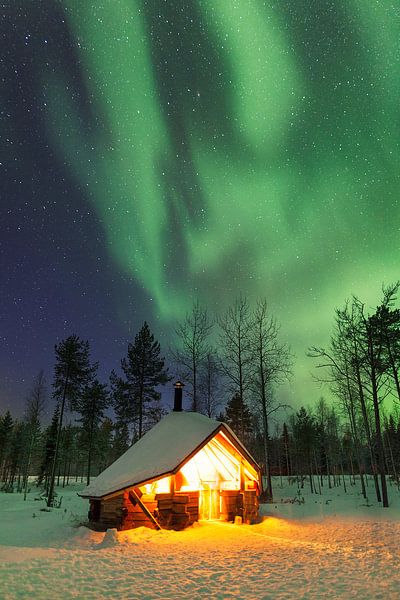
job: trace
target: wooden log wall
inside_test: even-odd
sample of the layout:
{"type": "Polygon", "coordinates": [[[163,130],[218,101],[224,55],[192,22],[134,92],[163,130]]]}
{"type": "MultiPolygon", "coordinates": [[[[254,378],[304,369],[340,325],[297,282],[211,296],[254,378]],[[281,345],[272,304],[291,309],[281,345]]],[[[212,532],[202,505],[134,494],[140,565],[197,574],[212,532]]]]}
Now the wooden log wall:
{"type": "Polygon", "coordinates": [[[241,495],[239,490],[221,490],[221,510],[220,517],[222,520],[229,521],[233,522],[236,515],[242,516],[242,500],[241,495]]]}
{"type": "Polygon", "coordinates": [[[100,502],[99,518],[96,521],[91,519],[89,524],[92,529],[99,531],[105,531],[109,528],[115,528],[120,529],[123,523],[124,511],[124,496],[122,493],[106,500],[104,498],[97,500],[90,499],[90,513],[96,513],[95,503],[100,502]]]}
{"type": "Polygon", "coordinates": [[[259,522],[259,501],[256,490],[249,490],[243,492],[243,522],[247,524],[254,524],[259,522]]]}
{"type": "MultiPolygon", "coordinates": [[[[199,519],[199,491],[194,492],[181,492],[158,494],[154,496],[141,495],[141,500],[155,517],[162,528],[179,530],[191,525],[199,519]]],[[[90,509],[92,514],[96,514],[96,507],[94,503],[100,502],[100,515],[97,521],[90,520],[90,528],[100,531],[104,531],[109,528],[116,528],[120,530],[125,530],[143,526],[154,528],[154,522],[146,515],[138,504],[129,499],[129,490],[107,499],[95,500],[90,499],[90,509]]],[[[228,521],[234,521],[236,515],[243,516],[243,523],[252,524],[259,522],[259,503],[257,494],[255,490],[251,490],[243,492],[232,490],[221,490],[221,519],[228,521]]]]}
{"type": "Polygon", "coordinates": [[[174,529],[179,530],[191,525],[199,519],[199,492],[176,492],[172,493],[157,494],[156,498],[158,505],[157,510],[158,520],[161,526],[166,529],[174,529]]]}
{"type": "MultiPolygon", "coordinates": [[[[145,526],[154,529],[155,527],[154,522],[144,513],[140,506],[129,498],[129,491],[124,491],[124,517],[121,525],[121,529],[124,530],[145,526]]],[[[146,506],[151,513],[154,514],[157,508],[157,503],[154,499],[154,496],[148,497],[142,495],[140,499],[146,506]]]]}

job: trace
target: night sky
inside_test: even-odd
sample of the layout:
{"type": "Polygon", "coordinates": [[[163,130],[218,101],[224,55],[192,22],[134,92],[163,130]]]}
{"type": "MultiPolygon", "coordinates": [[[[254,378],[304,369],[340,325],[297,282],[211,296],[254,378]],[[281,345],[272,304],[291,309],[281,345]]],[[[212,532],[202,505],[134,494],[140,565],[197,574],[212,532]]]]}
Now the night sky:
{"type": "Polygon", "coordinates": [[[7,408],[18,415],[33,378],[42,367],[51,382],[54,344],[74,332],[91,343],[93,358],[100,361],[102,378],[117,366],[135,332],[146,318],[167,352],[174,321],[183,317],[197,298],[212,311],[222,311],[241,293],[252,301],[265,296],[282,326],[281,335],[296,355],[294,381],[280,394],[294,406],[312,403],[322,394],[309,375],[314,363],[304,355],[308,345],[328,344],[334,308],[355,292],[373,308],[379,299],[381,286],[399,279],[400,236],[399,177],[400,6],[390,0],[123,0],[93,1],[7,0],[1,3],[0,314],[0,414],[7,408]]]}

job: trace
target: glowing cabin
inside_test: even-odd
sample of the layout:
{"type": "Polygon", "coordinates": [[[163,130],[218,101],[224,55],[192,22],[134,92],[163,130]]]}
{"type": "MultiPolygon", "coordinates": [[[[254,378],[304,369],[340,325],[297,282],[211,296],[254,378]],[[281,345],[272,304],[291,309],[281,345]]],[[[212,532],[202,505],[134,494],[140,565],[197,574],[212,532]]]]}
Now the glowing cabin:
{"type": "Polygon", "coordinates": [[[201,519],[219,519],[231,521],[240,515],[247,524],[258,520],[258,500],[261,489],[261,477],[258,465],[230,428],[225,424],[196,413],[182,411],[182,386],[176,383],[174,411],[169,414],[93,481],[80,495],[90,500],[89,521],[92,528],[99,530],[115,527],[120,530],[143,526],[158,528],[182,529],[201,519]]]}

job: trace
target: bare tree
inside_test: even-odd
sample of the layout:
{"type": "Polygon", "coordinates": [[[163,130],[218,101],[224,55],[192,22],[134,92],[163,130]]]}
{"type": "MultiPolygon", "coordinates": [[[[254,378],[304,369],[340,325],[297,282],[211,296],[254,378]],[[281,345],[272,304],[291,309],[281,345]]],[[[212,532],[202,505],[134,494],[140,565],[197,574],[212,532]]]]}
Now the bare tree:
{"type": "Polygon", "coordinates": [[[221,370],[225,377],[228,384],[230,394],[234,395],[238,394],[242,407],[242,425],[239,436],[242,440],[245,434],[244,427],[245,423],[244,416],[245,398],[251,384],[251,363],[252,359],[251,346],[251,325],[250,310],[248,302],[246,298],[240,296],[235,302],[218,321],[220,330],[219,339],[219,347],[221,354],[221,370]]]}
{"type": "MultiPolygon", "coordinates": [[[[346,303],[344,309],[336,309],[335,327],[329,349],[313,347],[309,349],[308,356],[318,359],[317,368],[325,371],[324,375],[315,378],[322,383],[328,383],[336,395],[348,408],[350,412],[349,416],[355,443],[358,448],[359,459],[361,462],[361,450],[357,428],[357,413],[360,411],[369,453],[370,463],[373,475],[377,500],[381,502],[381,495],[378,480],[376,459],[374,451],[369,413],[367,404],[370,391],[364,378],[361,367],[363,360],[363,350],[359,334],[359,326],[358,311],[354,305],[346,303]],[[353,402],[357,402],[357,406],[353,402]]],[[[361,478],[362,492],[365,493],[363,478],[361,478]]]]}
{"type": "Polygon", "coordinates": [[[177,368],[181,376],[190,387],[189,394],[191,396],[192,410],[196,412],[200,411],[200,395],[199,388],[201,368],[207,356],[210,352],[210,347],[208,341],[213,325],[207,314],[207,310],[202,308],[197,300],[193,305],[190,313],[187,313],[183,322],[178,324],[175,331],[178,338],[178,348],[172,350],[173,357],[177,364],[177,368]]]}
{"type": "MultiPolygon", "coordinates": [[[[390,391],[385,330],[387,321],[379,307],[373,315],[366,315],[364,305],[358,298],[354,297],[350,307],[347,303],[344,309],[336,311],[336,331],[332,338],[330,349],[314,348],[310,349],[309,355],[321,359],[317,367],[328,368],[328,381],[337,383],[340,389],[347,388],[347,401],[356,391],[363,420],[370,456],[374,479],[376,493],[378,501],[382,501],[384,507],[388,506],[383,440],[381,428],[381,403],[390,391]],[[372,407],[373,425],[370,418],[370,407],[372,407]],[[380,476],[381,486],[380,491],[378,482],[378,471],[380,476]]],[[[354,428],[354,416],[349,415],[354,428]]]]}
{"type": "Polygon", "coordinates": [[[366,316],[364,312],[364,306],[359,300],[355,299],[360,312],[360,320],[362,328],[361,332],[365,346],[364,358],[362,367],[370,382],[371,386],[371,394],[373,406],[375,431],[377,463],[381,482],[382,498],[383,507],[389,507],[386,477],[386,472],[380,410],[380,405],[385,395],[385,391],[381,392],[386,386],[387,380],[384,356],[383,329],[383,324],[380,315],[376,313],[370,316],[366,316]]]}
{"type": "Polygon", "coordinates": [[[201,404],[205,414],[211,419],[216,413],[221,404],[220,396],[221,382],[221,371],[219,361],[215,353],[210,349],[205,358],[201,370],[199,387],[201,400],[201,404]]]}
{"type": "Polygon", "coordinates": [[[267,483],[267,500],[273,502],[273,497],[270,461],[270,446],[269,419],[271,414],[285,405],[276,403],[273,392],[273,388],[289,378],[291,374],[292,358],[290,351],[287,345],[279,342],[279,327],[275,319],[269,313],[266,299],[261,299],[257,303],[251,319],[250,340],[250,349],[253,359],[250,366],[252,387],[255,399],[261,409],[262,414],[264,458],[267,483]]]}

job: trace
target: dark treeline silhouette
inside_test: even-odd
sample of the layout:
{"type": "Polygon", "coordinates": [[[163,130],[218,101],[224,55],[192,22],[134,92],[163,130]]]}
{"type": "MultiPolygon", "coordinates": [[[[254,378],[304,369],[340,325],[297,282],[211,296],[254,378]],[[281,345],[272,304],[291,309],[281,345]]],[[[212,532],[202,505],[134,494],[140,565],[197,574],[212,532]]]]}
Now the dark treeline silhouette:
{"type": "Polygon", "coordinates": [[[107,382],[98,380],[98,365],[91,360],[89,344],[74,334],[55,346],[55,363],[51,389],[41,371],[32,384],[23,418],[17,420],[8,411],[0,416],[0,486],[3,491],[18,491],[26,495],[33,483],[40,486],[49,506],[55,505],[55,486],[65,486],[78,480],[88,483],[158,422],[167,411],[162,402],[161,389],[175,376],[185,381],[186,408],[226,422],[249,449],[262,467],[265,478],[265,500],[273,501],[272,476],[287,476],[301,488],[308,484],[312,493],[321,494],[323,487],[359,485],[361,493],[367,499],[370,486],[383,506],[388,506],[387,479],[399,487],[400,459],[400,416],[398,410],[384,411],[384,399],[390,397],[400,402],[399,368],[400,364],[400,312],[394,305],[399,284],[384,288],[382,302],[373,313],[368,314],[363,303],[356,296],[335,314],[334,328],[328,349],[311,347],[308,354],[317,359],[318,379],[330,388],[330,402],[320,398],[313,407],[302,407],[295,412],[279,400],[279,386],[290,379],[293,358],[287,345],[280,340],[279,325],[262,299],[252,308],[245,297],[238,297],[222,316],[213,317],[197,302],[176,326],[174,343],[169,348],[169,368],[158,343],[145,321],[107,382]],[[45,403],[54,414],[49,426],[42,426],[45,403]]]}
{"type": "Polygon", "coordinates": [[[398,463],[396,457],[396,451],[398,424],[396,413],[392,413],[387,417],[384,412],[384,399],[389,398],[396,407],[400,399],[399,371],[400,363],[400,310],[394,307],[400,283],[384,287],[380,305],[372,312],[368,312],[363,302],[355,296],[340,309],[336,309],[335,322],[329,348],[315,347],[310,348],[309,355],[318,360],[317,365],[321,373],[319,380],[329,385],[337,401],[348,428],[348,439],[354,450],[354,458],[360,478],[363,496],[366,496],[364,474],[367,470],[373,474],[376,498],[385,508],[389,506],[386,474],[390,473],[398,484],[398,463]]]}

